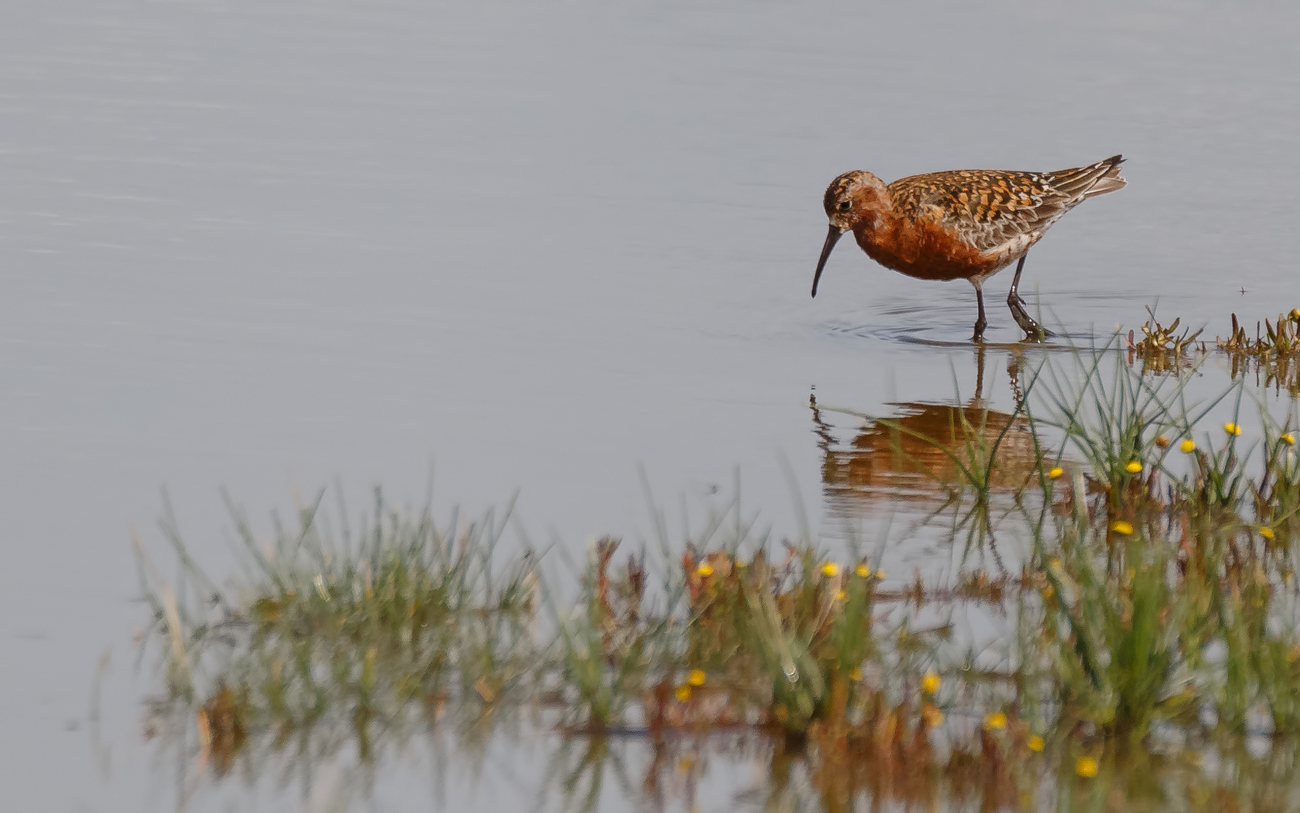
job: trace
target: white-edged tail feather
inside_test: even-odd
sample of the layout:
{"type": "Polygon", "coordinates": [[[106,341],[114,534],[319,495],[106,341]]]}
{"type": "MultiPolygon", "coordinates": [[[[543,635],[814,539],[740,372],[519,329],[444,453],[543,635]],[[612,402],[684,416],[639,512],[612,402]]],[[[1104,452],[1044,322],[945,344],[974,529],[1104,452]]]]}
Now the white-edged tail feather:
{"type": "Polygon", "coordinates": [[[1088,174],[1095,178],[1092,184],[1082,193],[1085,199],[1119,190],[1126,186],[1127,182],[1121,175],[1121,169],[1120,164],[1125,160],[1120,154],[1096,163],[1088,168],[1088,174]]]}

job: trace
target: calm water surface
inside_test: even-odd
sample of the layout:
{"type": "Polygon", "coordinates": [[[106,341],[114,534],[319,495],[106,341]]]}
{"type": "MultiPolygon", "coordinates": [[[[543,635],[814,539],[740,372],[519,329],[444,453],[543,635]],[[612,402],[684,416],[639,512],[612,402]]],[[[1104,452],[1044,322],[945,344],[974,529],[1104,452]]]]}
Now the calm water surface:
{"type": "MultiPolygon", "coordinates": [[[[1145,303],[1225,335],[1230,310],[1254,319],[1300,304],[1294,232],[1299,198],[1300,7],[1279,3],[1232,7],[1204,2],[1073,4],[916,4],[872,10],[859,3],[566,4],[312,1],[92,3],[18,0],[0,8],[0,508],[4,565],[0,570],[0,793],[8,810],[278,809],[299,803],[304,782],[276,777],[195,790],[140,735],[140,697],[153,684],[149,663],[137,672],[130,630],[145,622],[128,542],[134,532],[162,552],[155,526],[165,485],[196,556],[217,573],[230,572],[231,526],[217,494],[224,486],[257,517],[333,482],[357,506],[379,482],[394,501],[420,503],[433,462],[437,506],[485,510],[520,489],[519,515],[531,533],[581,552],[595,533],[650,534],[638,465],[661,501],[702,517],[710,494],[741,471],[745,501],[782,532],[795,530],[786,459],[816,531],[832,541],[861,518],[823,482],[827,450],[808,399],[873,412],[970,396],[976,384],[970,286],[917,282],[877,267],[846,243],[832,258],[816,301],[807,294],[825,228],[820,193],[835,174],[860,166],[886,178],[959,166],[1053,170],[1124,152],[1130,187],[1073,211],[1029,257],[1024,293],[1078,342],[1142,324],[1145,303]]],[[[393,758],[369,778],[378,810],[532,802],[547,770],[544,746],[494,743],[501,756],[440,786],[429,754],[393,758]]],[[[330,787],[359,787],[343,764],[323,768],[303,809],[329,809],[330,787]]],[[[988,350],[983,396],[1009,407],[1006,349],[988,350]]],[[[999,293],[1011,280],[991,283],[990,340],[1019,338],[999,293]]],[[[739,767],[700,799],[701,809],[730,809],[745,772],[739,767]]],[[[1198,387],[1216,393],[1227,380],[1213,360],[1198,387]]],[[[840,418],[835,443],[851,443],[855,425],[840,418]]]]}

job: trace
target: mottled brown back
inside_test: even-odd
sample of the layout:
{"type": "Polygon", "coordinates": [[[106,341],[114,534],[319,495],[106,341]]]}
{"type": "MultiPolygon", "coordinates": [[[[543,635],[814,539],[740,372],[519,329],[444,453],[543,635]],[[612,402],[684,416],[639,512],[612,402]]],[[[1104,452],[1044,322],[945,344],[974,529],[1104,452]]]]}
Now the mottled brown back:
{"type": "Polygon", "coordinates": [[[912,176],[897,180],[888,186],[895,214],[914,220],[924,217],[938,217],[945,228],[979,251],[989,251],[1018,236],[1043,232],[1068,211],[1086,198],[1116,190],[1126,185],[1118,166],[1124,159],[1118,155],[1089,166],[1042,173],[998,170],[959,170],[912,176]]]}

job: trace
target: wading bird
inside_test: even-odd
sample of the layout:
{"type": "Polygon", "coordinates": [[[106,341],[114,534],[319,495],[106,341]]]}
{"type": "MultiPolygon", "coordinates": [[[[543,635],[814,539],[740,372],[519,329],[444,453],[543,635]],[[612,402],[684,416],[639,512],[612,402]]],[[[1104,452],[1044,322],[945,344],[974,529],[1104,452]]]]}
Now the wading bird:
{"type": "Polygon", "coordinates": [[[812,288],[815,298],[821,274],[834,245],[845,232],[852,231],[860,247],[879,264],[918,279],[947,281],[966,278],[976,289],[978,310],[973,339],[981,342],[987,324],[982,293],[983,281],[1014,261],[1019,260],[1007,301],[1016,322],[1034,340],[1048,333],[1029,316],[1017,291],[1028,249],[1040,240],[1051,225],[1083,200],[1123,188],[1127,184],[1120,174],[1120,154],[1087,166],[1051,172],[1029,172],[990,170],[961,170],[910,176],[887,185],[870,172],[855,170],[839,176],[830,184],[823,199],[829,222],[829,231],[818,262],[812,288]]]}

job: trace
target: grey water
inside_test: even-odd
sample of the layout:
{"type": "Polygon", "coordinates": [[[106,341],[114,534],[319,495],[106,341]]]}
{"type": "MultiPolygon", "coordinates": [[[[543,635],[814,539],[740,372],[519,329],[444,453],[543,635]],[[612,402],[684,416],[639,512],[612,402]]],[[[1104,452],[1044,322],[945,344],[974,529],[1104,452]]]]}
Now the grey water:
{"type": "MultiPolygon", "coordinates": [[[[825,227],[820,194],[837,173],[860,167],[885,178],[960,167],[1056,170],[1124,152],[1129,187],[1074,210],[1030,254],[1022,291],[1051,325],[1083,345],[1143,324],[1146,304],[1226,336],[1230,311],[1249,321],[1300,305],[1294,231],[1300,198],[1300,8],[1291,4],[1133,3],[569,3],[298,0],[160,2],[13,0],[0,8],[0,469],[0,802],[12,810],[331,809],[332,787],[364,788],[373,809],[462,809],[534,802],[547,767],[539,745],[497,742],[495,766],[433,791],[420,756],[394,757],[363,782],[337,766],[320,777],[213,781],[162,758],[141,732],[141,699],[153,685],[150,662],[137,663],[132,632],[149,620],[138,598],[131,538],[164,552],[156,525],[165,488],[193,553],[217,574],[230,570],[232,525],[219,496],[223,487],[256,518],[329,488],[359,507],[378,484],[395,503],[422,504],[432,469],[435,509],[485,510],[517,492],[520,525],[579,554],[598,533],[640,538],[652,533],[641,479],[688,524],[740,471],[745,503],[790,533],[802,500],[815,533],[833,539],[855,520],[823,497],[823,459],[808,399],[879,414],[895,404],[968,400],[976,385],[973,291],[964,283],[921,283],[879,268],[846,242],[831,258],[817,300],[807,295],[825,227]]],[[[982,397],[1006,409],[1012,350],[989,348],[982,397]]],[[[990,281],[990,341],[1019,339],[1001,299],[1006,274],[990,281]]],[[[1198,387],[1210,394],[1228,385],[1223,361],[1210,359],[1198,387]]],[[[698,799],[700,809],[732,809],[727,782],[698,799]]]]}

